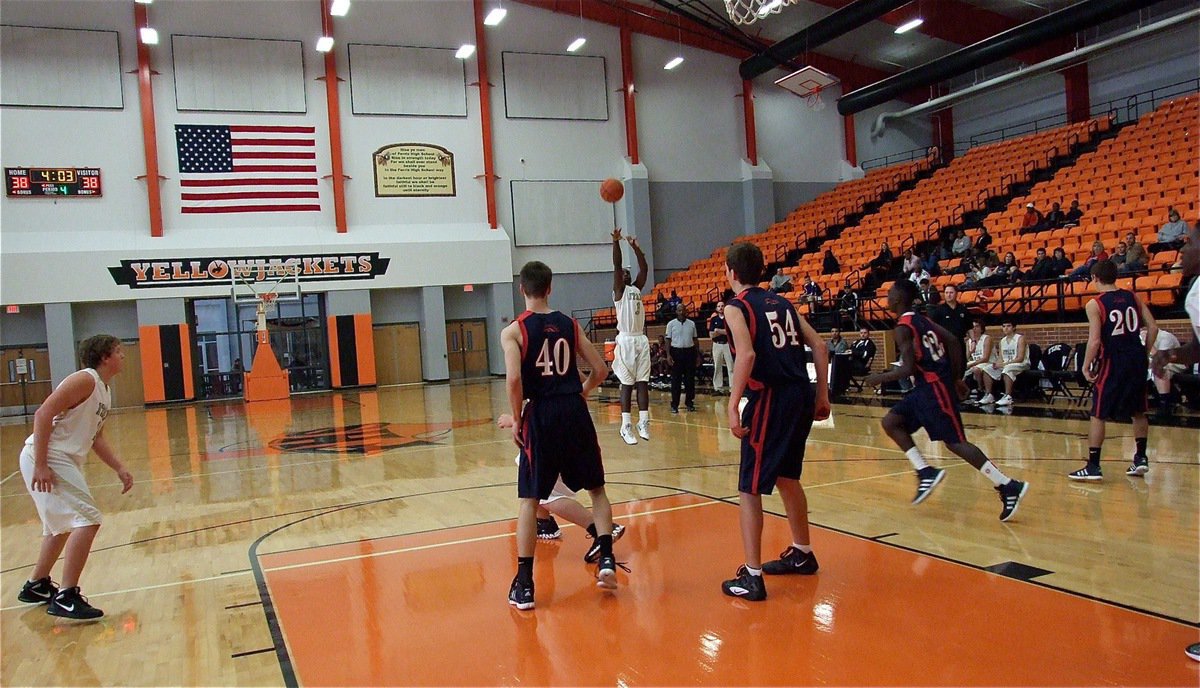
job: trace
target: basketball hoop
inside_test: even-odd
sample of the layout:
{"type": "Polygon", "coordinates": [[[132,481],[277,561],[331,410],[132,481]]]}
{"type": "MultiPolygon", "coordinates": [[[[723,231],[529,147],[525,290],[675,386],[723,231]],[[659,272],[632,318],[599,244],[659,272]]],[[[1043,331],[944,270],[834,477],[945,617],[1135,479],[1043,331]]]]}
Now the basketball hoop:
{"type": "Polygon", "coordinates": [[[268,337],[267,330],[266,318],[268,311],[274,312],[277,307],[276,305],[277,293],[273,291],[257,294],[258,302],[256,306],[257,328],[257,338],[259,342],[266,342],[268,337]]]}
{"type": "Polygon", "coordinates": [[[812,110],[817,111],[823,110],[826,106],[822,93],[840,83],[839,79],[821,70],[811,66],[806,66],[774,82],[779,86],[805,99],[806,103],[812,110]]]}
{"type": "Polygon", "coordinates": [[[796,0],[725,0],[726,9],[730,18],[734,23],[743,25],[750,24],[769,15],[778,13],[787,5],[793,4],[796,0]]]}

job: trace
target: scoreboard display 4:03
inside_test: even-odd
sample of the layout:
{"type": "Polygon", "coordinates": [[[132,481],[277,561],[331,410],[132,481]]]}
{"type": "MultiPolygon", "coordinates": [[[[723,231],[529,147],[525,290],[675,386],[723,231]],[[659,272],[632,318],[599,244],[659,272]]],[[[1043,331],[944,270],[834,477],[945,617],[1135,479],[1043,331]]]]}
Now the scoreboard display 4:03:
{"type": "Polygon", "coordinates": [[[101,173],[100,168],[5,167],[5,187],[7,197],[94,197],[102,195],[101,173]]]}

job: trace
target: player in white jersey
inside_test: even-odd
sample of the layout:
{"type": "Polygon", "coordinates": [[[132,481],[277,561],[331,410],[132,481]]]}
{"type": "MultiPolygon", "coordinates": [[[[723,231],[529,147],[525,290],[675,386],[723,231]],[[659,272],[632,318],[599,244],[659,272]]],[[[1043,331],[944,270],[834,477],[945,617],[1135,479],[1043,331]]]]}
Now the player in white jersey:
{"type": "Polygon", "coordinates": [[[102,611],[90,605],[80,593],[79,579],[102,519],[83,474],[82,465],[90,450],[117,473],[125,493],[131,489],[134,479],[102,436],[102,427],[111,406],[110,381],[123,367],[124,355],[120,340],[110,335],[98,335],[85,340],[80,347],[80,359],[84,367],[65,378],[34,414],[34,433],[27,439],[20,456],[20,470],[43,524],[43,542],[31,578],[22,588],[18,600],[29,603],[48,603],[47,614],[73,619],[94,619],[104,615],[102,611]],[[65,548],[61,589],[52,582],[49,572],[65,548]]]}
{"type": "Polygon", "coordinates": [[[613,298],[617,321],[617,335],[612,369],[619,381],[622,416],[620,435],[627,444],[638,444],[637,435],[649,441],[649,382],[651,363],[649,343],[645,333],[645,314],[641,291],[645,284],[648,269],[646,259],[635,237],[626,237],[638,261],[638,276],[633,280],[629,271],[623,267],[620,243],[623,234],[619,227],[612,232],[614,277],[613,298]],[[631,416],[631,395],[636,385],[639,417],[635,436],[631,416]]]}

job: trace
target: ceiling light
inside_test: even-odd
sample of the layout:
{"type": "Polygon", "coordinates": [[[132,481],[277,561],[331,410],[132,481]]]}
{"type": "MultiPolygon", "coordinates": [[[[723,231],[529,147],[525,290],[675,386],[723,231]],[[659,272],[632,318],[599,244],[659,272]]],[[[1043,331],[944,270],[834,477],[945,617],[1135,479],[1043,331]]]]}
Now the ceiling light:
{"type": "Polygon", "coordinates": [[[158,34],[155,28],[148,27],[144,27],[139,30],[140,39],[143,44],[150,45],[154,45],[158,44],[158,34]]]}
{"type": "Polygon", "coordinates": [[[464,44],[456,51],[455,56],[458,59],[466,59],[475,53],[476,46],[472,44],[464,44]]]}
{"type": "Polygon", "coordinates": [[[676,56],[664,65],[664,70],[671,70],[677,67],[684,62],[684,58],[681,56],[676,56]]]}
{"type": "Polygon", "coordinates": [[[578,37],[567,48],[568,52],[575,52],[582,48],[586,43],[586,38],[582,37],[578,37]]]}
{"type": "Polygon", "coordinates": [[[783,5],[784,0],[771,0],[759,9],[756,13],[759,19],[764,18],[769,14],[778,8],[783,5]]]}
{"type": "Polygon", "coordinates": [[[488,26],[496,26],[500,24],[507,14],[507,10],[501,7],[497,7],[489,12],[483,23],[488,26]]]}
{"type": "Polygon", "coordinates": [[[334,39],[330,36],[321,36],[316,43],[316,50],[319,52],[326,53],[332,50],[334,43],[334,39]]]}
{"type": "Polygon", "coordinates": [[[330,8],[330,14],[333,16],[343,17],[347,15],[350,7],[350,0],[332,0],[330,8]]]}
{"type": "Polygon", "coordinates": [[[894,31],[895,34],[903,34],[923,24],[923,18],[917,17],[897,27],[894,31]]]}
{"type": "Polygon", "coordinates": [[[135,0],[136,5],[137,4],[143,4],[147,5],[152,4],[153,0],[135,0]]]}

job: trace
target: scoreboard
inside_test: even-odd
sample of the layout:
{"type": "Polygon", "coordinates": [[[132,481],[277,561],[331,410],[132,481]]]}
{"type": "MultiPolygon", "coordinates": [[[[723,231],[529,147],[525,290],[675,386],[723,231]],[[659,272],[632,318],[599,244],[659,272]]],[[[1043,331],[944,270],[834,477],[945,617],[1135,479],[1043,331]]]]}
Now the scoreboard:
{"type": "Polygon", "coordinates": [[[5,180],[6,196],[13,197],[63,196],[92,197],[102,196],[101,173],[99,168],[43,168],[5,167],[5,180]]]}

